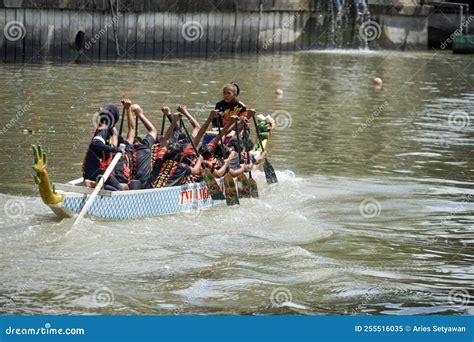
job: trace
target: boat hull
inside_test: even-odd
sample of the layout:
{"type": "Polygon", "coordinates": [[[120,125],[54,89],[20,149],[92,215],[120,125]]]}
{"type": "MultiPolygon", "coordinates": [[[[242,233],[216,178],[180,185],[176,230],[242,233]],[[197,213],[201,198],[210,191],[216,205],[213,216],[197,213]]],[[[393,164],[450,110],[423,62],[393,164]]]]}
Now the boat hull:
{"type": "MultiPolygon", "coordinates": [[[[98,195],[88,212],[89,216],[105,219],[116,220],[127,220],[141,218],[158,216],[190,211],[211,206],[221,201],[213,201],[205,183],[203,182],[168,188],[110,192],[106,195],[98,195]]],[[[64,197],[62,202],[58,204],[49,205],[52,210],[60,217],[72,217],[80,212],[88,198],[89,194],[59,191],[64,197]]],[[[219,185],[223,190],[223,179],[217,179],[219,185]]]]}

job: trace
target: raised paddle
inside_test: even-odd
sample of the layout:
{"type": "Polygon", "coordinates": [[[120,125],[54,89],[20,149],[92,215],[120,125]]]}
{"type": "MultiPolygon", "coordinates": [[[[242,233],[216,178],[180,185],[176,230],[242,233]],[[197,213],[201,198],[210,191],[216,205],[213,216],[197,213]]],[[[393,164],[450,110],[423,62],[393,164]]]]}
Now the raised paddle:
{"type": "MultiPolygon", "coordinates": [[[[235,205],[239,205],[240,203],[238,197],[236,186],[236,185],[232,176],[230,173],[230,167],[229,167],[224,176],[224,184],[226,204],[229,206],[235,205]]],[[[224,143],[222,134],[221,129],[220,117],[218,117],[217,123],[219,135],[219,140],[221,140],[221,143],[224,148],[224,143]]]]}
{"type": "Polygon", "coordinates": [[[100,190],[101,190],[111,173],[114,169],[117,163],[120,159],[125,148],[125,144],[120,144],[120,152],[117,152],[112,161],[99,181],[96,185],[94,190],[83,207],[79,215],[76,219],[73,225],[77,225],[82,219],[92,205],[100,190]]]}
{"type": "Polygon", "coordinates": [[[161,130],[160,136],[162,137],[164,132],[165,124],[166,115],[163,109],[163,108],[161,109],[163,113],[163,117],[162,121],[161,130]]]}
{"type": "MultiPolygon", "coordinates": [[[[125,107],[123,107],[121,121],[119,131],[119,135],[117,136],[121,137],[122,135],[123,126],[125,113],[125,107]]],[[[124,102],[125,101],[122,101],[122,105],[124,102]]]]}
{"type": "MultiPolygon", "coordinates": [[[[265,158],[264,165],[264,171],[267,183],[270,184],[277,183],[278,181],[276,174],[273,167],[270,163],[267,158],[265,158]]],[[[253,119],[257,135],[262,151],[262,153],[265,152],[261,137],[260,132],[255,116],[253,116],[253,119]]]]}
{"type": "Polygon", "coordinates": [[[139,137],[138,136],[138,115],[136,115],[135,122],[135,138],[139,137]]]}
{"type": "MultiPolygon", "coordinates": [[[[241,173],[237,178],[237,179],[241,184],[241,188],[239,188],[239,197],[244,198],[249,198],[250,196],[250,183],[249,183],[247,178],[244,173],[241,173]]],[[[235,124],[235,130],[237,141],[237,150],[239,162],[239,165],[243,164],[242,163],[241,152],[242,154],[241,148],[240,133],[239,135],[238,121],[236,121],[235,124]]]]}
{"type": "MultiPolygon", "coordinates": [[[[210,170],[206,166],[204,162],[202,165],[204,169],[203,174],[204,180],[210,192],[212,200],[224,200],[225,197],[220,188],[214,176],[210,170]]],[[[197,156],[199,156],[199,153],[186,127],[180,118],[180,125],[184,130],[187,137],[190,141],[193,148],[197,156]]]]}

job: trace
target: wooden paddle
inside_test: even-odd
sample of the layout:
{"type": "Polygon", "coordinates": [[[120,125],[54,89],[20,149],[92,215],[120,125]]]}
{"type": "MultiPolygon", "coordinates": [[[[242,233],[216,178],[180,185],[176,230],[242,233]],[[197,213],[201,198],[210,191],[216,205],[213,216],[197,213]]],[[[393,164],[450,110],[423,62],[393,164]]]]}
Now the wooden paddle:
{"type": "Polygon", "coordinates": [[[136,115],[135,122],[135,138],[139,137],[138,136],[138,115],[136,115]]]}
{"type": "MultiPolygon", "coordinates": [[[[209,190],[212,200],[216,201],[217,200],[224,200],[225,197],[220,188],[214,176],[211,171],[207,168],[204,162],[202,165],[204,169],[203,172],[203,177],[206,184],[209,190]]],[[[180,119],[180,125],[184,130],[187,137],[190,141],[193,148],[197,156],[199,156],[199,153],[185,125],[184,124],[182,119],[180,119]]]]}
{"type": "MultiPolygon", "coordinates": [[[[226,204],[229,206],[235,205],[239,205],[240,203],[238,197],[236,186],[236,185],[232,176],[230,173],[229,169],[228,169],[224,177],[224,184],[226,204]]],[[[224,146],[224,143],[222,134],[221,129],[220,118],[219,116],[217,121],[218,125],[219,138],[221,141],[222,146],[224,146]]]]}
{"type": "MultiPolygon", "coordinates": [[[[264,167],[264,171],[267,183],[270,184],[277,183],[278,181],[276,174],[273,167],[270,163],[267,158],[265,158],[264,167]]],[[[255,116],[253,116],[253,119],[257,135],[262,151],[262,153],[265,152],[261,137],[260,132],[255,116]]]]}
{"type": "Polygon", "coordinates": [[[99,181],[96,186],[94,190],[83,207],[79,215],[76,219],[73,225],[77,225],[82,219],[92,205],[99,192],[102,188],[110,175],[114,169],[117,163],[120,159],[125,148],[125,144],[121,144],[120,147],[121,152],[117,152],[114,157],[112,161],[99,181]]]}
{"type": "Polygon", "coordinates": [[[164,132],[165,124],[166,115],[163,111],[163,115],[161,128],[160,137],[162,137],[164,132]]]}
{"type": "MultiPolygon", "coordinates": [[[[122,135],[123,125],[124,121],[125,111],[125,107],[123,107],[121,121],[119,131],[119,135],[118,133],[119,139],[122,135]]],[[[125,101],[122,101],[122,105],[124,102],[125,101]]]]}
{"type": "MultiPolygon", "coordinates": [[[[241,173],[238,177],[237,175],[237,180],[241,183],[241,187],[239,189],[239,197],[244,198],[250,198],[250,188],[251,186],[247,178],[244,173],[241,173]]],[[[238,123],[236,120],[235,125],[235,129],[237,141],[237,151],[239,159],[239,165],[243,164],[242,163],[241,152],[242,154],[240,142],[241,144],[240,137],[238,123]]]]}
{"type": "MultiPolygon", "coordinates": [[[[250,170],[249,172],[249,176],[248,180],[250,189],[250,197],[254,198],[258,198],[258,189],[256,181],[252,178],[252,174],[250,170]]],[[[246,145],[246,154],[247,164],[250,164],[250,150],[247,144],[246,145]]],[[[245,126],[244,125],[244,130],[245,140],[249,140],[249,133],[247,130],[245,126]]]]}

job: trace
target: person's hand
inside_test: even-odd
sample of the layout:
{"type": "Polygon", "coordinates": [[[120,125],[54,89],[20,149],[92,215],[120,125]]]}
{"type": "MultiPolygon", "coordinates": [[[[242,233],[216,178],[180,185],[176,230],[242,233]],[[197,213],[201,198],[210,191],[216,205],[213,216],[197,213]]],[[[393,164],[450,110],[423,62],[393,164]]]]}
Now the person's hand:
{"type": "Polygon", "coordinates": [[[204,160],[204,158],[201,154],[200,156],[199,154],[198,159],[197,161],[202,163],[204,160]]]}
{"type": "Polygon", "coordinates": [[[187,108],[186,105],[179,105],[177,109],[177,111],[183,114],[184,114],[187,112],[187,108]]]}
{"type": "Polygon", "coordinates": [[[267,156],[267,152],[265,151],[266,152],[262,152],[260,156],[260,158],[261,158],[265,159],[267,156]]]}
{"type": "Polygon", "coordinates": [[[115,126],[114,128],[113,126],[112,131],[112,135],[114,136],[118,136],[118,131],[115,126]]]}
{"type": "Polygon", "coordinates": [[[217,117],[219,112],[216,110],[211,110],[210,114],[210,118],[213,119],[217,117]]]}
{"type": "Polygon", "coordinates": [[[128,99],[123,99],[121,102],[123,106],[124,109],[128,110],[130,107],[132,103],[130,99],[126,98],[128,99]]]}
{"type": "Polygon", "coordinates": [[[143,112],[143,109],[137,104],[132,104],[130,108],[135,115],[138,115],[143,112]]]}
{"type": "Polygon", "coordinates": [[[247,110],[248,115],[254,115],[256,113],[255,109],[251,109],[247,110]]]}
{"type": "Polygon", "coordinates": [[[171,112],[170,108],[167,106],[165,106],[161,108],[161,110],[165,115],[169,115],[171,112]]]}

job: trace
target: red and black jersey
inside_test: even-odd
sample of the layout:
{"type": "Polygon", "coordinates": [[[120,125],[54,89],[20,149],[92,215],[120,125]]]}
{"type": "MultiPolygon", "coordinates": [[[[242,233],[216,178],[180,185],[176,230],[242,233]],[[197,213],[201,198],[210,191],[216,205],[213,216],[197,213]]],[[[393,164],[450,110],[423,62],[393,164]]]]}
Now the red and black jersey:
{"type": "Polygon", "coordinates": [[[219,111],[224,113],[223,116],[219,115],[218,117],[213,120],[213,127],[218,127],[218,120],[220,120],[220,126],[222,127],[226,125],[229,121],[233,115],[243,116],[247,116],[247,110],[245,105],[241,101],[235,100],[234,102],[228,103],[223,100],[215,104],[215,109],[219,111]]]}
{"type": "Polygon", "coordinates": [[[132,149],[131,168],[133,171],[131,175],[132,179],[140,180],[142,182],[147,182],[150,176],[152,167],[152,148],[156,140],[148,133],[141,143],[135,143],[132,149]]]}
{"type": "Polygon", "coordinates": [[[110,131],[107,127],[103,129],[97,129],[94,133],[94,135],[85,156],[83,164],[83,175],[84,179],[96,181],[97,177],[103,174],[112,160],[114,155],[118,150],[117,148],[108,144],[108,140],[110,137],[110,131]]]}
{"type": "MultiPolygon", "coordinates": [[[[161,167],[157,178],[153,180],[151,184],[153,188],[169,187],[182,185],[188,183],[188,178],[191,174],[191,168],[187,165],[183,163],[170,160],[168,160],[163,163],[161,167]]],[[[155,164],[156,167],[156,161],[155,164]]]]}

